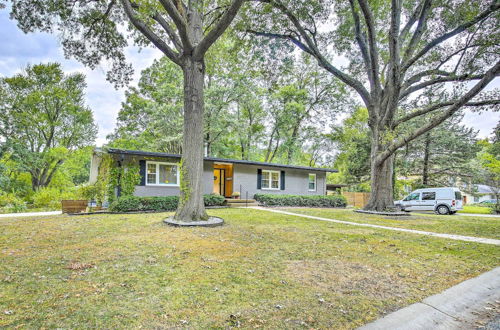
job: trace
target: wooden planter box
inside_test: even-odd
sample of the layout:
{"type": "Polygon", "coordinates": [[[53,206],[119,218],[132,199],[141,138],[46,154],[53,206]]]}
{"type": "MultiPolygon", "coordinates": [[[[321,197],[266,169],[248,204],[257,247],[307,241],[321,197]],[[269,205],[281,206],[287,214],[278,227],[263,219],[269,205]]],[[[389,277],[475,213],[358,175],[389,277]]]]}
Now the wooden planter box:
{"type": "Polygon", "coordinates": [[[65,213],[76,213],[85,212],[88,204],[88,200],[63,200],[61,201],[62,207],[62,212],[65,213]]]}

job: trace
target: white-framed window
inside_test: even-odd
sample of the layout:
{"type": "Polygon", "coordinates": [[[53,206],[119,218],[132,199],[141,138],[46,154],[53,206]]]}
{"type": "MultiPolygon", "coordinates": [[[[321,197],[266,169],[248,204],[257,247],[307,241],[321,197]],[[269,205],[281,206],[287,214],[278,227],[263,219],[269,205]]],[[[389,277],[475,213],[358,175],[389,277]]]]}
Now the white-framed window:
{"type": "Polygon", "coordinates": [[[316,183],[317,177],[316,179],[316,174],[312,173],[311,172],[308,176],[308,190],[311,191],[316,191],[316,183]]]}
{"type": "Polygon", "coordinates": [[[267,190],[279,190],[280,188],[280,171],[262,170],[262,175],[261,188],[267,190]]]}
{"type": "Polygon", "coordinates": [[[178,164],[174,163],[159,162],[151,161],[146,161],[146,185],[171,186],[179,186],[180,180],[178,164]]]}

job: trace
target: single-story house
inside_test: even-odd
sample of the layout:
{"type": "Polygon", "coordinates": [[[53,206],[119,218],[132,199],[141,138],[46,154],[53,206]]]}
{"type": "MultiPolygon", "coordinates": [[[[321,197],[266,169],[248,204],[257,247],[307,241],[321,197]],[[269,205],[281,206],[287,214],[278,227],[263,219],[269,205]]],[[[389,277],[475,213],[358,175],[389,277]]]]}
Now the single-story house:
{"type": "Polygon", "coordinates": [[[497,194],[498,190],[490,186],[481,184],[472,184],[472,193],[462,191],[464,198],[467,202],[469,204],[481,203],[481,202],[489,200],[497,200],[497,194]]]}
{"type": "MultiPolygon", "coordinates": [[[[334,169],[289,165],[285,165],[253,161],[205,157],[203,175],[203,194],[214,193],[229,197],[235,192],[240,192],[242,198],[251,198],[258,193],[309,195],[326,195],[326,173],[331,172],[338,172],[334,169]]],[[[139,165],[140,184],[135,185],[134,196],[165,196],[178,195],[180,179],[179,164],[182,155],[157,152],[127,150],[110,148],[106,149],[96,148],[93,154],[90,173],[90,183],[96,183],[99,171],[99,166],[105,154],[110,155],[117,166],[139,165]]],[[[121,194],[118,189],[117,195],[121,194]]]]}

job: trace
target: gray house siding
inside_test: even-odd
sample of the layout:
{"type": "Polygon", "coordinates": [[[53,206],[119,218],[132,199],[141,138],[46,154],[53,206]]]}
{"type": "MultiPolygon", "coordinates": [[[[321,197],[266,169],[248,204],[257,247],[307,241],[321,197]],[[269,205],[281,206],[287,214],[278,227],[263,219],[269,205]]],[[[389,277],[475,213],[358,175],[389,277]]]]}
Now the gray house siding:
{"type": "Polygon", "coordinates": [[[270,167],[254,165],[234,164],[234,191],[241,191],[241,198],[246,198],[246,194],[248,191],[248,197],[253,198],[255,194],[259,193],[280,194],[309,195],[326,195],[326,173],[321,171],[312,171],[274,167],[270,167]],[[257,189],[257,169],[277,171],[278,170],[285,172],[285,190],[257,189]],[[308,186],[308,176],[310,172],[316,174],[316,191],[309,191],[308,186]]]}
{"type": "MultiPolygon", "coordinates": [[[[231,160],[205,159],[204,163],[203,174],[203,194],[211,194],[214,190],[214,164],[219,162],[224,164],[229,163],[233,163],[233,176],[232,180],[234,192],[241,192],[241,198],[253,198],[256,193],[281,194],[308,195],[326,195],[326,172],[323,170],[316,170],[313,168],[298,168],[282,167],[278,165],[270,166],[266,164],[255,164],[239,163],[239,161],[231,162],[231,160]],[[257,178],[259,169],[264,171],[267,170],[285,172],[284,190],[264,189],[257,189],[257,178]],[[312,173],[316,174],[316,191],[309,191],[308,186],[308,175],[312,173]]],[[[113,153],[111,154],[115,161],[125,167],[130,164],[139,165],[142,161],[151,161],[173,163],[179,164],[179,157],[162,156],[113,153]]],[[[175,185],[171,186],[149,185],[146,183],[135,187],[134,195],[142,197],[153,196],[174,196],[179,195],[180,191],[179,187],[175,185]]],[[[100,154],[94,153],[91,165],[90,178],[89,182],[93,183],[97,180],[98,170],[101,159],[100,154]]]]}
{"type": "MultiPolygon", "coordinates": [[[[136,185],[134,195],[141,197],[147,197],[178,196],[180,193],[180,188],[177,186],[152,186],[147,184],[145,185],[136,185]]],[[[212,193],[213,189],[213,162],[208,162],[204,161],[203,184],[203,193],[208,194],[212,193]]],[[[179,163],[179,159],[174,159],[162,158],[154,159],[142,157],[126,157],[124,162],[130,162],[138,164],[140,160],[164,162],[173,163],[179,163]]]]}

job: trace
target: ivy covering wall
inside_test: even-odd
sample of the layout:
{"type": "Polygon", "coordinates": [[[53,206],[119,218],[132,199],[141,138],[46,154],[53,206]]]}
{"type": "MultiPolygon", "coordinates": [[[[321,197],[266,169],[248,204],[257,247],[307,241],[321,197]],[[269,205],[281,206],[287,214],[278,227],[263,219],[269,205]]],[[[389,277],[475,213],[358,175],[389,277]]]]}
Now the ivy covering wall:
{"type": "Polygon", "coordinates": [[[106,201],[110,204],[116,200],[116,189],[119,188],[121,196],[132,196],[136,185],[140,184],[140,174],[138,165],[130,164],[126,164],[122,166],[111,156],[108,154],[103,154],[99,167],[97,181],[91,189],[89,186],[89,193],[86,198],[91,199],[95,199],[97,203],[101,205],[106,201]]]}

